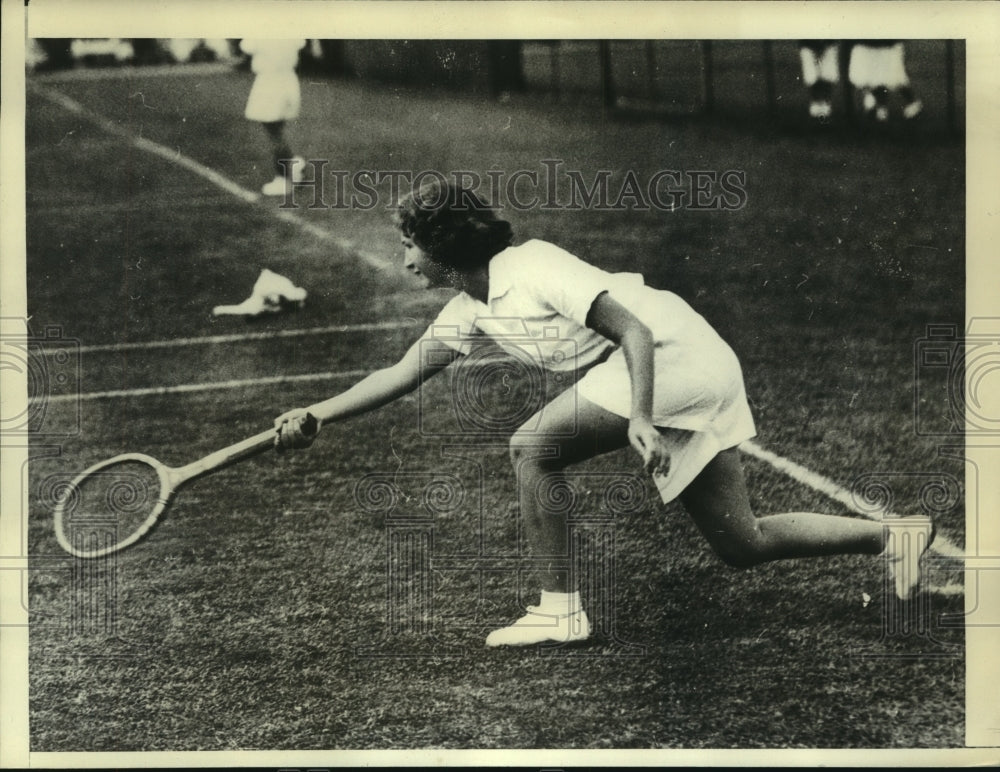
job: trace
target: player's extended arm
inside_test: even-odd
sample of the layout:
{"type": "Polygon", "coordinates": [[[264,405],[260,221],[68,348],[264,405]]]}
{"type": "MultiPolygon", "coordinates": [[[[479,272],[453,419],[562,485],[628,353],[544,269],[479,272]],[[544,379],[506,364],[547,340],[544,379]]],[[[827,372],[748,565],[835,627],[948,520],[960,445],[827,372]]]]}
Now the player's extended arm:
{"type": "Polygon", "coordinates": [[[458,357],[460,353],[425,333],[394,365],[372,372],[347,390],[324,401],[284,413],[275,420],[276,437],[275,446],[279,449],[309,446],[323,425],[375,410],[413,391],[419,384],[442,370],[458,357]]]}
{"type": "Polygon", "coordinates": [[[669,462],[660,434],[652,422],[652,410],[654,379],[654,341],[649,328],[605,291],[594,300],[587,317],[588,326],[621,346],[629,370],[631,385],[631,413],[628,432],[630,443],[642,456],[646,470],[655,473],[667,473],[669,462]]]}

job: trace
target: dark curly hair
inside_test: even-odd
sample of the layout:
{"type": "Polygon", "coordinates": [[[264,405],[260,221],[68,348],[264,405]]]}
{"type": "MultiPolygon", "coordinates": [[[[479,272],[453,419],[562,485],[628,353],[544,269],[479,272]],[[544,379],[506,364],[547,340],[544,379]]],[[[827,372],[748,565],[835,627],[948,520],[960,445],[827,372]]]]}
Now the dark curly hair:
{"type": "Polygon", "coordinates": [[[436,176],[405,197],[399,204],[393,219],[404,235],[410,238],[436,262],[460,270],[476,269],[513,243],[513,231],[510,223],[499,218],[494,210],[486,205],[472,190],[451,185],[442,177],[436,176]]]}

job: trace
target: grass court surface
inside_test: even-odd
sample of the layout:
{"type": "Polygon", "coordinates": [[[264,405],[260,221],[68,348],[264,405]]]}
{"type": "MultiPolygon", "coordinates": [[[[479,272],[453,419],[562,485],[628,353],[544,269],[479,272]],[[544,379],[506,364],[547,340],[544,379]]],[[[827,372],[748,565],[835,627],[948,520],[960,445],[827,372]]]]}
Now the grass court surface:
{"type": "MultiPolygon", "coordinates": [[[[145,153],[128,138],[142,136],[254,192],[269,176],[265,136],[241,116],[251,79],[238,71],[160,77],[138,71],[100,78],[36,81],[102,118],[102,125],[29,88],[27,108],[27,224],[29,313],[34,334],[56,325],[80,354],[67,382],[86,396],[51,400],[30,466],[30,718],[32,751],[470,748],[798,748],[961,747],[964,727],[963,631],[942,617],[963,612],[957,569],[941,566],[905,630],[884,588],[881,562],[864,556],[788,562],[737,572],[715,558],[679,505],[662,506],[644,477],[619,515],[603,496],[615,482],[641,472],[630,451],[594,459],[574,476],[582,549],[600,552],[588,571],[595,642],[575,649],[486,650],[485,633],[514,619],[537,592],[525,573],[504,436],[463,436],[455,381],[445,375],[389,408],[327,429],[310,451],[250,460],[190,486],[151,538],[109,562],[75,563],[59,550],[52,532],[52,493],[67,476],[118,452],[141,451],[178,466],[262,430],[282,411],[333,394],[365,371],[394,362],[449,295],[417,289],[401,269],[397,238],[385,210],[297,208],[277,217],[280,201],[246,202],[165,157],[145,153]],[[253,321],[210,316],[213,305],[240,302],[264,267],[288,276],[311,293],[302,312],[253,321]],[[460,499],[421,500],[444,475],[460,499]],[[384,491],[399,497],[389,516],[384,491]]],[[[919,375],[917,417],[940,426],[949,407],[938,374],[914,370],[914,352],[930,325],[964,323],[964,147],[925,128],[884,136],[864,131],[770,131],[761,125],[614,120],[591,106],[526,99],[501,104],[350,82],[303,80],[303,116],[289,128],[294,148],[337,169],[536,170],[553,158],[591,178],[600,168],[647,179],[661,169],[745,171],[747,205],[738,211],[511,211],[518,237],[549,239],[606,269],[635,271],[688,299],[730,342],[742,361],[761,445],[850,489],[866,475],[887,485],[896,512],[923,512],[929,479],[962,479],[963,463],[939,453],[940,438],[916,433],[914,378],[919,375]]],[[[789,510],[844,511],[841,505],[754,458],[744,458],[753,502],[759,514],[789,510]]],[[[964,512],[959,494],[934,503],[940,538],[961,546],[964,512]]]]}

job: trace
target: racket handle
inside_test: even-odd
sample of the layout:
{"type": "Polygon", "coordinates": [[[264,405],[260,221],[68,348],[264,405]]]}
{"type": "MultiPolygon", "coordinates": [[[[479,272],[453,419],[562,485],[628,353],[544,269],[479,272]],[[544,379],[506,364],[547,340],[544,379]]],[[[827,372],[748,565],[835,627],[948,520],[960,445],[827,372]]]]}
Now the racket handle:
{"type": "MultiPolygon", "coordinates": [[[[171,480],[174,488],[178,488],[183,484],[256,455],[274,448],[275,429],[269,429],[228,447],[215,452],[183,467],[171,471],[171,480]]],[[[313,414],[308,413],[300,419],[300,428],[305,436],[313,436],[319,431],[319,421],[313,414]]]]}
{"type": "Polygon", "coordinates": [[[224,468],[241,461],[272,449],[274,445],[275,429],[269,429],[232,445],[217,451],[182,467],[171,470],[171,481],[174,488],[179,488],[183,484],[224,468]]]}

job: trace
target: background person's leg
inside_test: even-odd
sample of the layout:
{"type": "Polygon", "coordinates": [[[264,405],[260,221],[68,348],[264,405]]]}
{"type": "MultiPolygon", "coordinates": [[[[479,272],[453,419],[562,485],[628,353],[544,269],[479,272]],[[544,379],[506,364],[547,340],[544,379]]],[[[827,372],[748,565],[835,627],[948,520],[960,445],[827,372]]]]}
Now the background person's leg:
{"type": "Polygon", "coordinates": [[[286,177],[285,166],[289,164],[293,156],[285,135],[285,121],[274,121],[263,124],[270,140],[274,174],[279,177],[286,177]]]}

